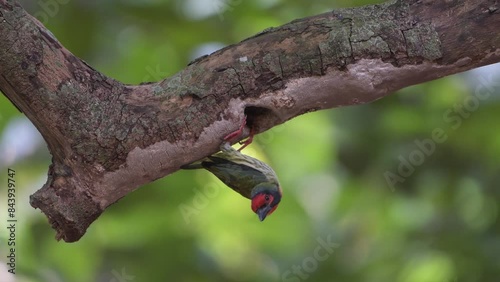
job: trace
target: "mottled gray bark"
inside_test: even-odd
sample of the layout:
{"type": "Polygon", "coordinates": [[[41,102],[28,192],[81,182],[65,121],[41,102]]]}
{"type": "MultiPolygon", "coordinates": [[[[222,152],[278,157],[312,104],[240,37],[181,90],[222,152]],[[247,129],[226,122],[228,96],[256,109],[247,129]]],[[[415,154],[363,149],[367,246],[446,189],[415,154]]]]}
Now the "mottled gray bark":
{"type": "Polygon", "coordinates": [[[90,224],[110,205],[139,186],[174,172],[182,165],[214,153],[225,135],[238,128],[244,115],[248,115],[248,124],[258,133],[301,114],[322,109],[371,102],[404,87],[500,61],[500,14],[498,1],[475,0],[439,1],[403,0],[351,9],[342,9],[299,20],[271,29],[197,60],[175,75],[156,83],[132,86],[123,84],[98,72],[64,48],[45,27],[21,8],[16,1],[0,0],[0,89],[37,127],[45,139],[53,157],[46,184],[31,197],[31,205],[43,211],[57,232],[57,237],[71,243],[81,238],[90,224]]]}

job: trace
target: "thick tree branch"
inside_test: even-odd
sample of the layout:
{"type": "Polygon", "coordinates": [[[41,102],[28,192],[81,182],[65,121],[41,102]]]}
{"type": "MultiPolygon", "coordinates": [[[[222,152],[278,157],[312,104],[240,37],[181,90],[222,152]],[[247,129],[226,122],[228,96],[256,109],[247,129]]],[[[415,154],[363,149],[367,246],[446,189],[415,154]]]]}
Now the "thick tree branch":
{"type": "Polygon", "coordinates": [[[16,1],[0,0],[0,89],[37,127],[47,142],[53,158],[47,183],[31,197],[31,205],[43,211],[57,232],[57,238],[70,242],[78,240],[90,225],[108,206],[145,183],[175,172],[180,166],[214,153],[224,136],[238,127],[245,112],[249,124],[259,133],[301,114],[322,109],[371,102],[404,87],[500,61],[500,8],[497,1],[476,0],[443,1],[399,0],[384,4],[351,9],[343,9],[295,21],[280,27],[271,29],[197,60],[175,75],[156,83],[134,86],[125,85],[101,74],[65,49],[45,27],[24,11],[16,1]]]}

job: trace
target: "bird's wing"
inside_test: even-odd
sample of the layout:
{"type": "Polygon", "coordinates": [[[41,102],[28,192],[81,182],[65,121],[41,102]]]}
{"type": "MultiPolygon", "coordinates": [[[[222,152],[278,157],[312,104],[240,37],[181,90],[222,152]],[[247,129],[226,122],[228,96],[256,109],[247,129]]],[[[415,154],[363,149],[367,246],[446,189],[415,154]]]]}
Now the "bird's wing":
{"type": "Polygon", "coordinates": [[[215,156],[211,156],[207,158],[209,159],[202,162],[203,167],[211,172],[223,182],[238,193],[247,198],[251,198],[251,191],[253,187],[260,183],[267,182],[268,180],[262,172],[246,165],[236,163],[226,159],[215,156]]]}
{"type": "Polygon", "coordinates": [[[223,147],[221,145],[221,151],[213,156],[222,158],[227,159],[239,165],[244,165],[250,168],[252,168],[261,173],[263,173],[266,179],[266,180],[262,182],[267,182],[275,184],[279,187],[279,182],[277,177],[274,171],[270,166],[263,162],[257,159],[247,155],[245,155],[240,152],[229,146],[223,147]]]}

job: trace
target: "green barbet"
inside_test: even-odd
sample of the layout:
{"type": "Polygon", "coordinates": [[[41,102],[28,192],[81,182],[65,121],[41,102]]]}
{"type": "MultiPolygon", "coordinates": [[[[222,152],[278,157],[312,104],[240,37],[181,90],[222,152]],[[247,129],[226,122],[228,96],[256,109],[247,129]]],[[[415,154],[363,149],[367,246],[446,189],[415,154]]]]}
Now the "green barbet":
{"type": "Polygon", "coordinates": [[[276,173],[270,166],[259,160],[241,153],[242,149],[251,143],[253,135],[252,129],[250,132],[250,136],[239,150],[235,150],[231,145],[231,141],[241,136],[247,119],[245,119],[240,129],[226,136],[220,146],[220,152],[203,159],[199,161],[182,167],[184,169],[193,169],[204,168],[212,173],[228,186],[243,196],[251,200],[251,208],[258,216],[261,222],[274,211],[275,211],[282,197],[282,193],[276,173]]]}

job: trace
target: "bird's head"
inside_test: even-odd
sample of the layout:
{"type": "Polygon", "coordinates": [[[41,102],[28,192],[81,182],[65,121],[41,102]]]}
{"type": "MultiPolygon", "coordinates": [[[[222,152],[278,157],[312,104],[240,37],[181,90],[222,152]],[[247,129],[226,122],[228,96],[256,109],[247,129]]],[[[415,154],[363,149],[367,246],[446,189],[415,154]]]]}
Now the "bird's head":
{"type": "Polygon", "coordinates": [[[262,221],[269,215],[276,210],[280,201],[282,196],[281,189],[277,185],[271,184],[260,184],[253,188],[252,192],[251,205],[252,210],[256,213],[261,221],[262,221]]]}

